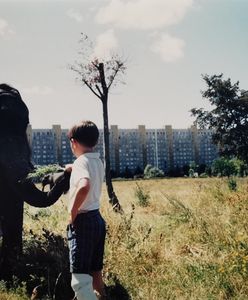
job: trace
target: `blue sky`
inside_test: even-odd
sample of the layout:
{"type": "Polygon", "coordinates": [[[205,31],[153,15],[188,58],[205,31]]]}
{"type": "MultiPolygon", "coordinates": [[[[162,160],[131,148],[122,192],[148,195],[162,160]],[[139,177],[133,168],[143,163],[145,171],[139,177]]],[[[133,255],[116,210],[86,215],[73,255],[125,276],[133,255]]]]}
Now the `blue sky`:
{"type": "Polygon", "coordinates": [[[206,106],[199,91],[205,87],[200,74],[210,74],[221,73],[235,81],[239,80],[241,88],[248,89],[248,80],[247,76],[248,64],[247,60],[248,38],[247,32],[248,24],[247,12],[248,8],[248,0],[83,0],[79,1],[69,0],[59,1],[49,0],[10,0],[6,1],[0,0],[0,82],[6,82],[18,88],[30,110],[30,122],[34,128],[51,127],[52,124],[61,124],[64,129],[82,119],[92,119],[102,128],[102,114],[100,101],[75,80],[76,75],[66,67],[80,58],[78,54],[79,46],[80,32],[87,33],[95,43],[94,52],[100,57],[112,52],[118,52],[127,58],[127,70],[124,79],[127,84],[117,86],[110,94],[109,112],[110,124],[118,124],[120,128],[134,128],[144,123],[148,128],[160,128],[168,123],[177,128],[184,128],[190,126],[193,120],[190,116],[189,110],[193,107],[206,106]]]}

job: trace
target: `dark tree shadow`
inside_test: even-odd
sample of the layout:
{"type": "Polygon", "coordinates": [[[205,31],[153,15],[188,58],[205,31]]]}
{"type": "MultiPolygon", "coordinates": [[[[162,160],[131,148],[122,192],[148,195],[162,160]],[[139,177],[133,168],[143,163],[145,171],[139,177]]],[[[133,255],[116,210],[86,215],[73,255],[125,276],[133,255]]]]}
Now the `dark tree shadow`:
{"type": "MultiPolygon", "coordinates": [[[[67,242],[63,236],[57,235],[43,228],[42,235],[38,235],[31,231],[29,233],[28,239],[24,239],[23,250],[23,254],[19,259],[14,270],[15,280],[7,283],[8,287],[12,288],[14,283],[15,286],[24,282],[26,283],[27,291],[30,296],[33,295],[33,299],[42,299],[44,296],[46,299],[61,300],[72,300],[75,296],[70,284],[71,280],[71,275],[69,269],[69,262],[67,242]]],[[[116,276],[112,279],[113,284],[109,286],[106,286],[107,298],[109,300],[132,300],[125,287],[120,282],[116,276]]]]}
{"type": "MultiPolygon", "coordinates": [[[[70,283],[69,261],[67,244],[66,240],[63,236],[57,235],[43,228],[42,235],[37,235],[31,231],[29,233],[28,239],[23,242],[23,253],[19,259],[14,270],[15,284],[25,282],[28,294],[37,294],[35,299],[39,299],[45,296],[49,299],[60,300],[69,300],[73,299],[74,294],[71,288],[70,283]]],[[[11,286],[12,282],[8,282],[8,286],[11,286]]]]}
{"type": "MultiPolygon", "coordinates": [[[[69,300],[73,299],[74,294],[71,288],[70,283],[71,277],[70,273],[64,273],[59,276],[55,289],[54,294],[54,299],[59,300],[69,300]]],[[[131,300],[131,298],[128,293],[124,286],[120,284],[118,280],[114,284],[109,286],[105,286],[106,291],[107,295],[107,300],[131,300]]]]}
{"type": "Polygon", "coordinates": [[[106,286],[107,298],[109,300],[131,300],[131,298],[128,293],[128,292],[124,286],[120,284],[118,280],[117,281],[114,285],[108,286],[106,286]]]}

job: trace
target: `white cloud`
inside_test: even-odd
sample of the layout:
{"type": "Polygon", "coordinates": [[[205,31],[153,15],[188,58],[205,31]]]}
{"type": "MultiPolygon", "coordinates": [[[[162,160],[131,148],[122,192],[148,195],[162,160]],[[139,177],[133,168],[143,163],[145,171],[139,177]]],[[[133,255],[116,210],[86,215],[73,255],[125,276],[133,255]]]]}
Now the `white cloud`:
{"type": "Polygon", "coordinates": [[[34,85],[36,86],[20,88],[20,90],[22,94],[31,95],[39,95],[44,96],[49,95],[53,93],[53,89],[51,87],[47,86],[40,86],[34,85]]]}
{"type": "Polygon", "coordinates": [[[66,14],[67,14],[67,16],[79,23],[81,23],[83,21],[83,17],[80,12],[79,12],[76,10],[72,8],[68,10],[66,14]]]}
{"type": "Polygon", "coordinates": [[[159,54],[163,61],[168,63],[177,61],[177,60],[181,59],[184,55],[184,51],[185,43],[182,39],[174,37],[168,34],[160,34],[159,38],[152,44],[151,49],[154,53],[159,54]]]}
{"type": "Polygon", "coordinates": [[[182,39],[160,32],[172,25],[180,23],[188,11],[197,0],[106,0],[107,4],[98,10],[95,19],[100,24],[109,24],[115,27],[126,30],[139,30],[150,31],[149,34],[154,30],[158,32],[156,41],[151,42],[151,50],[162,58],[164,62],[172,62],[176,61],[184,56],[184,49],[185,43],[182,39]]]}
{"type": "Polygon", "coordinates": [[[115,35],[114,30],[111,29],[99,35],[98,36],[96,39],[96,43],[92,56],[93,58],[97,57],[98,58],[108,59],[113,51],[118,48],[118,41],[115,35]]]}
{"type": "Polygon", "coordinates": [[[14,32],[11,28],[7,21],[4,19],[0,18],[0,37],[8,37],[14,34],[14,32]]]}
{"type": "Polygon", "coordinates": [[[106,6],[101,8],[98,12],[96,16],[96,21],[101,24],[112,24],[117,27],[124,29],[139,29],[143,30],[158,29],[163,28],[167,26],[179,23],[182,19],[188,10],[193,4],[194,0],[123,0],[109,0],[109,2],[106,6]]]}

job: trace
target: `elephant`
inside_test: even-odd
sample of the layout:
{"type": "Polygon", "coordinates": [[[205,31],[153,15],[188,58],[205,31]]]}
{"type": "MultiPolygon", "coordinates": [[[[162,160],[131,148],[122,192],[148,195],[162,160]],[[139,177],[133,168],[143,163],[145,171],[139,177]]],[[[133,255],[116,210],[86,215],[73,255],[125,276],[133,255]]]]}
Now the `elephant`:
{"type": "Polygon", "coordinates": [[[66,171],[62,172],[53,187],[49,192],[44,192],[39,190],[28,176],[30,172],[32,172],[34,168],[31,162],[31,151],[26,134],[26,130],[29,123],[29,111],[18,90],[6,84],[0,84],[0,233],[3,237],[0,237],[0,279],[8,280],[12,277],[14,267],[22,252],[22,242],[23,214],[24,202],[36,207],[48,207],[55,203],[63,193],[69,189],[70,172],[66,171]]]}

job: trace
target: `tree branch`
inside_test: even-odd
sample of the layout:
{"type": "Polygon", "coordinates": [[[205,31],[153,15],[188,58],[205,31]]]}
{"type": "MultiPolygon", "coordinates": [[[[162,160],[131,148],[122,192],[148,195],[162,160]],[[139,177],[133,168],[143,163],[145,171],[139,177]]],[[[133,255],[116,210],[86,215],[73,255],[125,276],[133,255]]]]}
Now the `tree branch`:
{"type": "Polygon", "coordinates": [[[102,98],[103,94],[98,85],[96,84],[95,86],[102,98]]]}
{"type": "Polygon", "coordinates": [[[108,85],[108,90],[110,88],[115,79],[117,75],[120,70],[120,68],[116,68],[114,74],[112,76],[110,81],[108,85]]]}
{"type": "Polygon", "coordinates": [[[87,80],[82,79],[83,83],[91,90],[93,94],[97,96],[100,100],[102,100],[101,96],[96,92],[94,90],[87,81],[87,80]]]}

